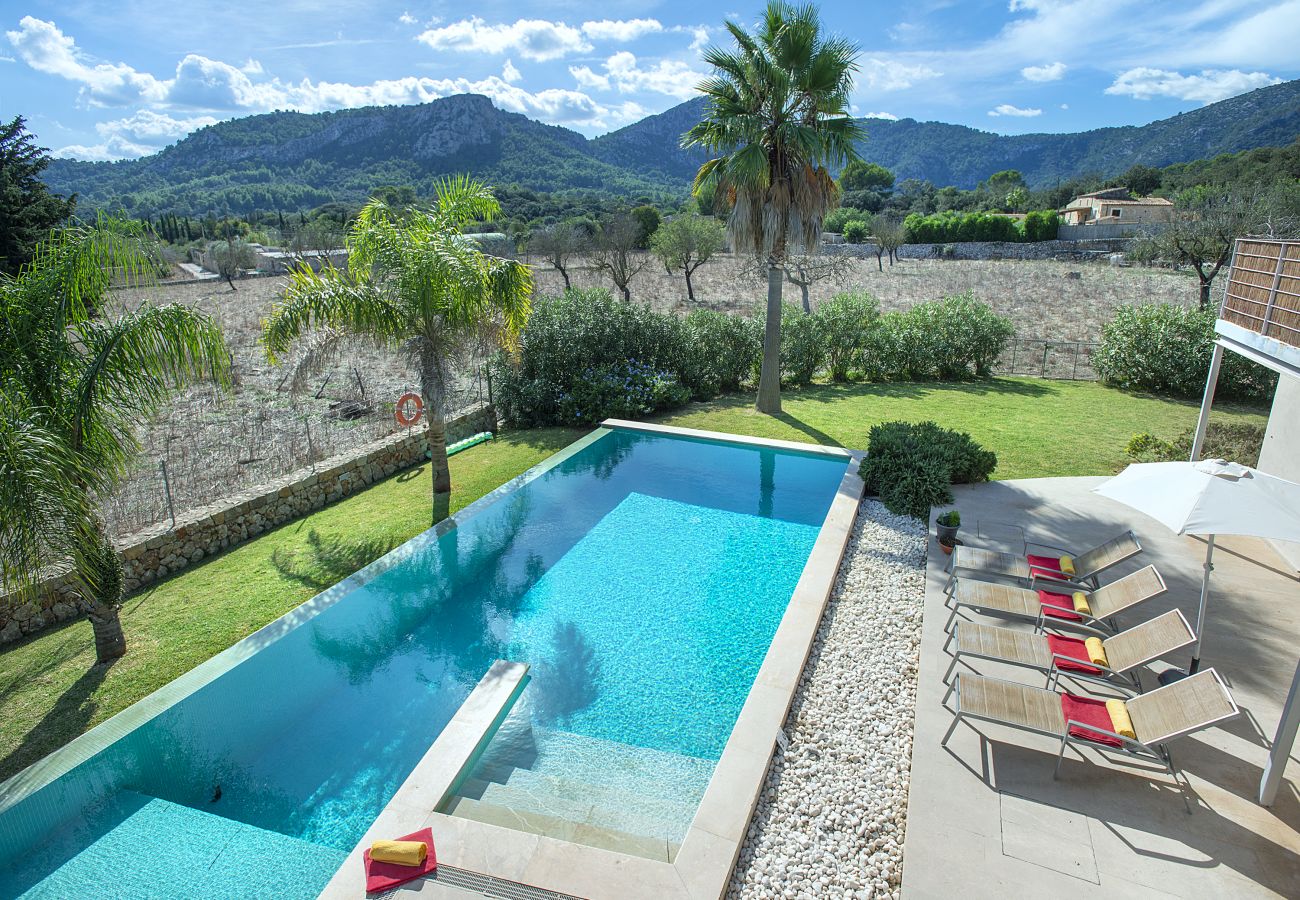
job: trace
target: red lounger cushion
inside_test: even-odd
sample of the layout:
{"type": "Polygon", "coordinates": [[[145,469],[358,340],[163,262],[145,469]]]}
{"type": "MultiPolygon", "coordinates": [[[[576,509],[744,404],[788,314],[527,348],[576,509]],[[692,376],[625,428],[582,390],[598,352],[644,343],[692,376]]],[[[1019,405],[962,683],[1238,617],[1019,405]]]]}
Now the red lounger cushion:
{"type": "Polygon", "coordinates": [[[1074,611],[1072,595],[1055,593],[1044,590],[1037,590],[1043,611],[1046,616],[1072,621],[1082,621],[1082,617],[1074,611]]]}
{"type": "MultiPolygon", "coordinates": [[[[1104,701],[1070,694],[1061,694],[1062,712],[1066,719],[1104,729],[1108,732],[1113,732],[1114,726],[1104,701]]],[[[1102,734],[1077,726],[1069,726],[1069,736],[1108,746],[1117,747],[1123,746],[1122,741],[1117,738],[1102,734]]]]}
{"type": "Polygon", "coordinates": [[[1031,570],[1031,576],[1044,575],[1060,579],[1069,579],[1070,577],[1061,570],[1059,557],[1038,556],[1030,554],[1026,558],[1031,570]]]}
{"type": "Polygon", "coordinates": [[[1066,637],[1048,634],[1046,637],[1050,651],[1054,654],[1071,657],[1071,660],[1054,660],[1054,664],[1060,669],[1070,671],[1076,671],[1089,674],[1098,674],[1101,670],[1089,664],[1091,659],[1089,655],[1083,639],[1066,637]]]}
{"type": "Polygon", "coordinates": [[[436,870],[437,865],[431,829],[426,828],[396,839],[403,841],[422,841],[427,845],[428,850],[424,864],[420,866],[408,866],[372,860],[368,848],[364,853],[364,863],[366,875],[366,889],[367,893],[384,891],[428,874],[436,870]]]}

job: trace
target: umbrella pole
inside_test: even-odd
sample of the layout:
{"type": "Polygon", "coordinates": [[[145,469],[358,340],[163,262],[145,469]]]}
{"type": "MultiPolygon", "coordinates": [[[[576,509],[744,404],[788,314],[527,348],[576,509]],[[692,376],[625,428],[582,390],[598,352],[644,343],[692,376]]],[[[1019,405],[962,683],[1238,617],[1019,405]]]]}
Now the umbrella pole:
{"type": "Polygon", "coordinates": [[[1189,670],[1189,675],[1196,674],[1199,668],[1204,624],[1207,606],[1211,574],[1214,568],[1212,562],[1215,545],[1215,535],[1211,534],[1208,538],[1206,555],[1203,567],[1204,572],[1196,625],[1196,642],[1189,670]]]}

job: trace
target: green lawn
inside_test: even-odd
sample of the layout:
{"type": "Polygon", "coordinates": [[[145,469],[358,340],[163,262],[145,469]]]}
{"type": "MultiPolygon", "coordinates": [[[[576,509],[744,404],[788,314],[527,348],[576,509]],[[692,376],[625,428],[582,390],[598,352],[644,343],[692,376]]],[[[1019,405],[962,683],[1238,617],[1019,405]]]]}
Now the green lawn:
{"type": "MultiPolygon", "coordinates": [[[[427,527],[430,486],[427,466],[403,474],[183,572],[129,598],[122,614],[131,650],[112,667],[95,667],[89,626],[79,622],[0,652],[0,776],[5,778],[270,621],[427,527]]],[[[1132,433],[1145,430],[1170,439],[1195,422],[1196,404],[1133,396],[1090,383],[1047,382],[1028,379],[999,379],[981,383],[824,386],[785,393],[785,413],[777,419],[754,413],[749,395],[693,406],[661,422],[728,432],[862,447],[871,424],[892,419],[925,420],[968,431],[999,455],[998,478],[1108,474],[1124,463],[1122,448],[1132,433]]],[[[461,508],[581,436],[579,430],[545,429],[511,434],[453,457],[453,510],[461,508]]],[[[1257,410],[1228,410],[1217,415],[1264,421],[1257,410]]]]}

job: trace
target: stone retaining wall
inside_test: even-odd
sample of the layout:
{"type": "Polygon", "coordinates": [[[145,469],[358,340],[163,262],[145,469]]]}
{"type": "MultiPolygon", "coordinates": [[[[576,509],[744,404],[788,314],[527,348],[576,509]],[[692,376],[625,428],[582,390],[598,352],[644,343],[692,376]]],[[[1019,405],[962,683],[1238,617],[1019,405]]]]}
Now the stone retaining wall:
{"type": "MultiPolygon", "coordinates": [[[[1094,259],[1118,252],[1123,253],[1130,242],[1125,239],[1071,241],[1059,240],[1032,242],[961,242],[930,244],[905,244],[897,252],[898,258],[915,259],[993,260],[1004,259],[1045,260],[1077,260],[1094,259]]],[[[829,253],[843,254],[864,258],[875,258],[876,250],[872,243],[824,245],[823,250],[829,253]]]]}
{"type": "MultiPolygon", "coordinates": [[[[350,495],[367,486],[423,461],[428,451],[423,429],[418,427],[409,435],[401,432],[359,448],[354,453],[328,459],[209,506],[196,509],[177,519],[175,527],[162,526],[118,540],[118,548],[124,563],[127,591],[133,591],[197,562],[242,543],[269,530],[350,495]]],[[[53,576],[42,583],[34,598],[22,603],[0,594],[0,645],[81,615],[77,588],[69,574],[53,576]]],[[[495,410],[488,404],[478,404],[447,422],[448,443],[497,428],[495,410]]]]}

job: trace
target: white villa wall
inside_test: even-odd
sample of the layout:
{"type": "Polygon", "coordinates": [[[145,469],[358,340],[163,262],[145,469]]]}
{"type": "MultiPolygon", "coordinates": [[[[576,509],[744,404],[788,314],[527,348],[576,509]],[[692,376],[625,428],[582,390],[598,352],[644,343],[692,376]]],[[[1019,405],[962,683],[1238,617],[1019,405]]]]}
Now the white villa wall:
{"type": "MultiPolygon", "coordinates": [[[[1283,375],[1280,379],[1273,403],[1260,456],[1259,465],[1260,470],[1291,481],[1300,482],[1300,378],[1283,375]]],[[[1300,572],[1300,542],[1273,541],[1280,555],[1292,566],[1300,572]]]]}

